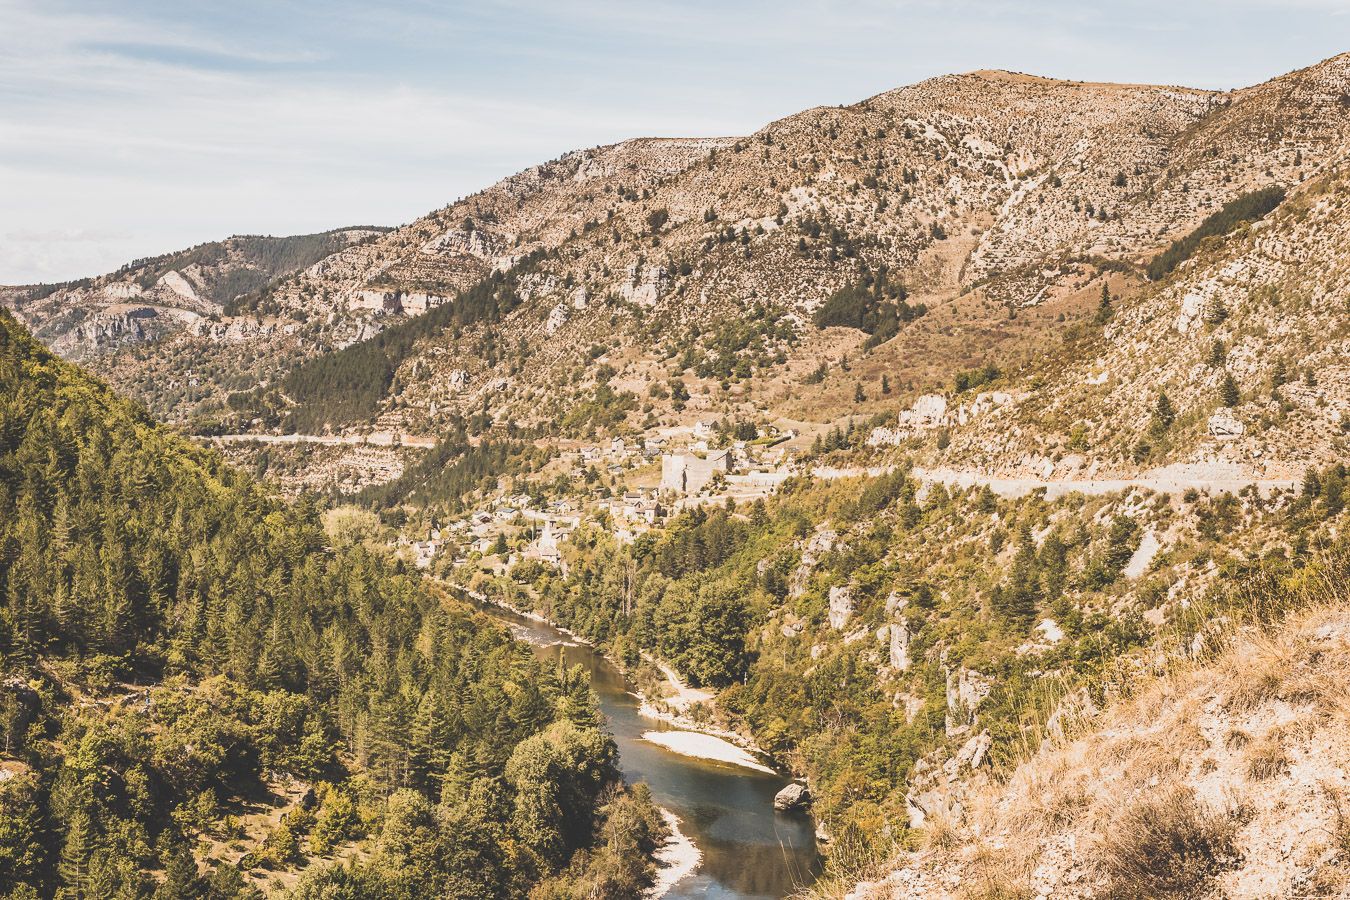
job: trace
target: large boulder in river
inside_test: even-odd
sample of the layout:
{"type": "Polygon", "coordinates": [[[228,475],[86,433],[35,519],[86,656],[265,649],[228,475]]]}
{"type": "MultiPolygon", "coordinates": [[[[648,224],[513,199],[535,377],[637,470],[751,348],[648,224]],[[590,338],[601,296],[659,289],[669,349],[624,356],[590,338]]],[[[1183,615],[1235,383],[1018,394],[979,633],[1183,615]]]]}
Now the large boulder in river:
{"type": "Polygon", "coordinates": [[[805,786],[795,783],[790,783],[777,793],[773,801],[774,809],[782,811],[788,811],[804,807],[810,803],[810,796],[809,791],[805,786]]]}

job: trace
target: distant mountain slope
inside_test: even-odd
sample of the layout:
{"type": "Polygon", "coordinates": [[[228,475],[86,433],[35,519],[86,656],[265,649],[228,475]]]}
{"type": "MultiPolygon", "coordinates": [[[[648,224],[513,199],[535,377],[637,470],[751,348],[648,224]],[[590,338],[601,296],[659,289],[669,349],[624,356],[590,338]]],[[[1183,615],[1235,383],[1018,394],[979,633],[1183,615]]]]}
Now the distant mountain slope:
{"type": "Polygon", "coordinates": [[[1256,222],[1243,222],[1229,234],[1207,239],[1172,273],[1120,305],[1100,329],[1076,343],[1071,354],[1043,372],[1040,384],[999,417],[958,430],[940,461],[950,465],[978,465],[1006,472],[1072,475],[1091,463],[1112,470],[1170,462],[1240,464],[1270,477],[1297,477],[1306,466],[1344,457],[1350,446],[1350,371],[1344,363],[1350,348],[1350,269],[1343,249],[1350,236],[1350,170],[1342,164],[1298,186],[1276,211],[1256,222]],[[1157,414],[1160,395],[1166,395],[1173,418],[1160,423],[1157,414]]]}
{"type": "Polygon", "coordinates": [[[201,323],[237,311],[250,297],[262,294],[275,279],[305,269],[338,250],[370,239],[389,229],[366,227],[341,229],[316,234],[279,237],[249,235],[233,237],[157,257],[135,260],[110,275],[68,283],[0,288],[0,302],[18,314],[43,340],[65,355],[80,359],[133,343],[161,338],[185,327],[204,334],[218,330],[201,323]]]}

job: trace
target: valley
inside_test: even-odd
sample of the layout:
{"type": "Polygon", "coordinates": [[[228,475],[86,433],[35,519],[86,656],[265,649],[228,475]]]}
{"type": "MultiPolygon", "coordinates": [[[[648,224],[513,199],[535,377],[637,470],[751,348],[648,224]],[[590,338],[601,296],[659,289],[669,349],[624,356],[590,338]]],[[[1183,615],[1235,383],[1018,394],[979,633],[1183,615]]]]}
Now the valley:
{"type": "Polygon", "coordinates": [[[565,153],[397,227],[356,227],[291,237],[235,236],[72,282],[0,289],[0,892],[20,897],[569,898],[1034,898],[1341,896],[1350,853],[1341,816],[1350,743],[1341,687],[1350,439],[1350,54],[1232,91],[1065,81],[997,70],[940,76],[843,106],[810,108],[738,137],[640,139],[565,153]]]}

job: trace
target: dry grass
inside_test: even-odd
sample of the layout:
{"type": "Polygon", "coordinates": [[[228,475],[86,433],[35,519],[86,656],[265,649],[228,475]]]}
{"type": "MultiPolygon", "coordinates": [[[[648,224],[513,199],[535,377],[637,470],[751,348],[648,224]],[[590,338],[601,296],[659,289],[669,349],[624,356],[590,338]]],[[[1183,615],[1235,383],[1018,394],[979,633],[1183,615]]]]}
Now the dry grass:
{"type": "Polygon", "coordinates": [[[1107,878],[1107,896],[1117,898],[1191,898],[1203,895],[1216,875],[1235,864],[1239,857],[1236,841],[1237,822],[1233,812],[1211,809],[1200,803],[1190,789],[1175,783],[1151,794],[1123,809],[1097,848],[1097,861],[1107,878]]]}
{"type": "Polygon", "coordinates": [[[1247,767],[1249,776],[1256,781],[1266,781],[1287,773],[1290,760],[1283,742],[1283,734],[1280,729],[1275,729],[1249,748],[1247,756],[1247,767]]]}
{"type": "Polygon", "coordinates": [[[1030,885],[1028,862],[1025,855],[1002,848],[997,849],[981,844],[970,855],[969,863],[971,874],[965,881],[959,895],[962,900],[1029,900],[1035,895],[1030,885]]]}
{"type": "Polygon", "coordinates": [[[1325,897],[1343,897],[1350,893],[1350,801],[1345,791],[1334,786],[1324,785],[1323,789],[1333,813],[1328,844],[1332,854],[1319,865],[1310,880],[1309,888],[1312,896],[1325,897]]]}
{"type": "Polygon", "coordinates": [[[1250,735],[1242,729],[1234,727],[1228,731],[1225,740],[1225,745],[1228,750],[1233,751],[1243,750],[1251,741],[1250,735]]]}
{"type": "Polygon", "coordinates": [[[1293,669],[1298,652],[1292,642],[1264,634],[1254,634],[1242,641],[1242,652],[1224,655],[1222,668],[1223,676],[1228,685],[1225,707],[1231,712],[1246,712],[1279,696],[1288,675],[1293,669]]]}
{"type": "Polygon", "coordinates": [[[1021,768],[1013,776],[1016,782],[1015,789],[1022,801],[1011,815],[1011,829],[1014,833],[1044,835],[1071,827],[1083,818],[1091,806],[1092,798],[1078,773],[1061,761],[1052,769],[1045,771],[1029,767],[1021,768]]]}
{"type": "Polygon", "coordinates": [[[961,836],[953,817],[943,810],[936,810],[927,816],[924,823],[923,842],[923,848],[931,850],[950,850],[958,846],[961,842],[961,836]]]}

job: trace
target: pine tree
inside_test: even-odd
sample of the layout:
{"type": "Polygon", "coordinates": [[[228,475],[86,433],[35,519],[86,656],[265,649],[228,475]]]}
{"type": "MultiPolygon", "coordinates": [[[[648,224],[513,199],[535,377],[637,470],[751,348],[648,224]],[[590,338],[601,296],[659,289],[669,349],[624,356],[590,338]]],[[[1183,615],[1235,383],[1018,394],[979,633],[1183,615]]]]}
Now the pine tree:
{"type": "Polygon", "coordinates": [[[1165,428],[1170,428],[1175,419],[1175,409],[1169,398],[1165,392],[1160,391],[1156,401],[1154,414],[1165,428]]]}
{"type": "Polygon", "coordinates": [[[1223,407],[1234,407],[1238,405],[1240,401],[1240,391],[1236,382],[1232,377],[1230,373],[1225,372],[1219,388],[1219,399],[1223,407]]]}
{"type": "Polygon", "coordinates": [[[1027,528],[1023,527],[1018,535],[1018,548],[1008,578],[990,600],[995,612],[1010,623],[1023,627],[1028,626],[1035,617],[1040,594],[1040,587],[1037,569],[1036,547],[1027,528]]]}
{"type": "Polygon", "coordinates": [[[85,807],[85,803],[81,802],[76,808],[66,829],[65,841],[61,851],[59,862],[59,872],[63,885],[77,897],[83,896],[88,881],[90,859],[95,848],[96,835],[94,825],[85,807]]]}
{"type": "Polygon", "coordinates": [[[1155,440],[1161,439],[1171,427],[1175,420],[1176,412],[1171,400],[1165,392],[1160,390],[1156,399],[1149,427],[1149,434],[1155,440]]]}
{"type": "Polygon", "coordinates": [[[1289,381],[1287,365],[1284,359],[1282,358],[1276,360],[1272,367],[1270,379],[1272,394],[1274,396],[1280,387],[1284,386],[1289,381]]]}
{"type": "Polygon", "coordinates": [[[1316,498],[1322,493],[1322,481],[1316,468],[1309,466],[1304,475],[1302,486],[1302,492],[1304,497],[1311,498],[1316,498]]]}
{"type": "Polygon", "coordinates": [[[1208,363],[1211,368],[1221,368],[1225,364],[1227,356],[1227,350],[1222,340],[1215,338],[1211,344],[1208,360],[1208,363]]]}
{"type": "Polygon", "coordinates": [[[1099,303],[1095,316],[1096,325],[1104,325],[1112,318],[1113,314],[1112,298],[1109,289],[1108,285],[1104,280],[1102,287],[1099,303]]]}
{"type": "Polygon", "coordinates": [[[1322,494],[1328,516],[1334,516],[1340,513],[1344,508],[1345,503],[1344,498],[1346,483],[1344,466],[1336,465],[1328,468],[1322,480],[1322,494]]]}

